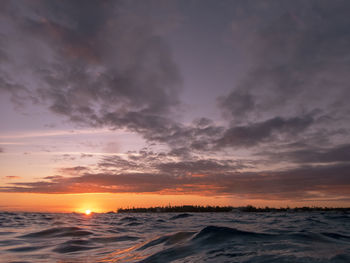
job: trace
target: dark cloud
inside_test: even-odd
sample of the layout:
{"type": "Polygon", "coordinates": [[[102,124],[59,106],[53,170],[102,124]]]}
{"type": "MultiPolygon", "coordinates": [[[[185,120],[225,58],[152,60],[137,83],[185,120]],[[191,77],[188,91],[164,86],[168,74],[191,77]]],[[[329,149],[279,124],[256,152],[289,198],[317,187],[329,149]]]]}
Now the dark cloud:
{"type": "Polygon", "coordinates": [[[169,153],[168,152],[169,156],[177,157],[182,159],[183,158],[189,158],[191,155],[191,149],[190,149],[186,147],[179,147],[177,148],[173,148],[169,153]]]}
{"type": "MultiPolygon", "coordinates": [[[[333,165],[314,167],[308,167],[276,172],[232,172],[209,174],[201,174],[199,170],[191,174],[185,173],[183,169],[195,171],[198,167],[186,164],[178,164],[165,166],[171,171],[176,170],[181,166],[182,173],[175,176],[170,172],[146,173],[84,173],[83,175],[72,177],[59,177],[45,178],[49,181],[28,182],[22,183],[14,183],[0,188],[4,192],[55,193],[93,193],[97,192],[120,193],[151,193],[174,194],[229,195],[238,195],[248,198],[260,198],[278,200],[299,200],[323,198],[343,198],[349,196],[350,182],[349,169],[349,165],[333,165]]],[[[222,169],[222,167],[215,166],[214,170],[218,169],[222,169]]]]}
{"type": "Polygon", "coordinates": [[[218,97],[219,105],[223,110],[225,114],[230,116],[230,115],[237,121],[238,121],[245,118],[246,116],[247,118],[246,113],[253,111],[255,108],[255,98],[250,94],[246,91],[242,90],[233,90],[228,96],[224,97],[218,97]]]}
{"type": "Polygon", "coordinates": [[[306,116],[302,117],[297,117],[286,119],[279,117],[272,118],[262,122],[254,123],[249,125],[243,126],[236,126],[226,130],[222,138],[217,141],[217,147],[242,146],[247,147],[256,146],[260,143],[264,142],[277,141],[277,136],[279,135],[294,136],[302,132],[310,126],[313,122],[313,118],[310,116],[306,116]]]}
{"type": "Polygon", "coordinates": [[[93,154],[83,153],[81,153],[80,158],[83,158],[81,159],[86,158],[90,158],[94,156],[93,154]]]}
{"type": "Polygon", "coordinates": [[[292,161],[299,163],[322,163],[345,162],[350,162],[350,144],[345,144],[329,148],[307,148],[307,147],[303,149],[285,152],[272,153],[270,158],[277,160],[279,159],[291,162],[292,161]]]}
{"type": "MultiPolygon", "coordinates": [[[[102,171],[107,172],[105,171],[110,172],[111,170],[114,172],[122,172],[126,171],[135,170],[142,173],[143,169],[147,166],[146,160],[145,161],[142,157],[142,161],[139,161],[140,158],[138,158],[139,156],[132,158],[134,156],[130,156],[129,159],[125,159],[121,157],[117,156],[112,156],[110,157],[106,157],[101,160],[98,164],[98,168],[102,171]],[[142,162],[143,160],[146,162],[142,162]]],[[[149,167],[146,169],[150,169],[149,167]]]]}
{"type": "Polygon", "coordinates": [[[120,118],[120,113],[116,112],[113,114],[109,113],[108,115],[104,116],[103,123],[110,125],[124,126],[128,128],[128,130],[136,132],[143,135],[148,141],[152,141],[164,143],[175,149],[186,147],[191,151],[202,150],[208,150],[212,148],[213,140],[219,137],[225,129],[223,126],[216,125],[211,121],[204,119],[203,120],[209,121],[208,123],[200,122],[197,120],[190,124],[185,125],[172,119],[166,117],[150,114],[143,112],[129,112],[120,118]]]}
{"type": "Polygon", "coordinates": [[[175,175],[184,175],[189,174],[206,175],[219,174],[223,174],[240,169],[245,168],[245,166],[236,162],[229,160],[201,159],[199,160],[190,161],[168,162],[164,162],[157,165],[157,167],[161,172],[168,173],[175,175]]]}

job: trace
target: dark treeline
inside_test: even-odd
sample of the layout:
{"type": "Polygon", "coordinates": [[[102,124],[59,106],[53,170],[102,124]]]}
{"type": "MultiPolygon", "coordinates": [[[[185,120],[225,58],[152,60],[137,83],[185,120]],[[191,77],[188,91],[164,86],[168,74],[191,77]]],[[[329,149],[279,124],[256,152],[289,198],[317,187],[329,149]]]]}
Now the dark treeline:
{"type": "Polygon", "coordinates": [[[224,206],[199,206],[186,205],[182,206],[167,206],[161,207],[139,208],[134,207],[130,208],[121,208],[116,211],[119,213],[160,213],[179,212],[183,213],[184,212],[301,212],[324,211],[333,211],[350,212],[350,208],[339,208],[317,207],[304,207],[288,208],[290,207],[284,208],[272,208],[268,207],[262,208],[257,208],[250,205],[242,207],[224,206]]]}

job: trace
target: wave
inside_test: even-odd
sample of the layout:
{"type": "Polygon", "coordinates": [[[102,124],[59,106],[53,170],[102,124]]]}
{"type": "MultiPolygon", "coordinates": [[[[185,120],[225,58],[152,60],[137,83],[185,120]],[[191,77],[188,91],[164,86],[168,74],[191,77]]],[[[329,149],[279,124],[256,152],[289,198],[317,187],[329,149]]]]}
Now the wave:
{"type": "Polygon", "coordinates": [[[197,232],[180,232],[170,235],[163,236],[149,242],[142,246],[143,247],[138,248],[138,250],[143,250],[148,248],[154,246],[164,243],[166,245],[173,245],[182,241],[194,235],[197,232]]]}
{"type": "Polygon", "coordinates": [[[170,220],[174,220],[178,219],[187,218],[193,216],[193,215],[186,213],[181,213],[183,214],[179,214],[174,216],[170,218],[170,220]]]}
{"type": "MultiPolygon", "coordinates": [[[[144,250],[156,246],[162,245],[166,247],[139,262],[145,263],[156,262],[169,262],[188,257],[192,255],[199,254],[203,251],[207,251],[208,256],[214,254],[213,259],[220,256],[225,258],[238,257],[255,257],[253,252],[232,252],[232,247],[239,247],[243,244],[266,244],[266,242],[273,242],[272,250],[288,250],[291,246],[290,242],[298,244],[307,244],[323,243],[327,243],[331,242],[330,238],[347,242],[350,242],[350,237],[335,233],[324,233],[320,234],[304,231],[294,234],[273,234],[261,233],[250,231],[245,231],[230,227],[210,225],[203,228],[197,232],[180,232],[170,235],[160,237],[147,243],[137,250],[144,250]]],[[[292,255],[281,256],[277,254],[272,256],[266,255],[266,262],[304,262],[292,255]]],[[[260,255],[248,262],[265,262],[260,255]]],[[[345,257],[340,255],[334,256],[339,259],[345,257]]],[[[313,262],[311,259],[305,262],[313,262]]]]}
{"type": "Polygon", "coordinates": [[[337,240],[346,241],[346,242],[350,242],[350,236],[348,236],[341,234],[328,232],[325,232],[321,234],[323,235],[330,238],[337,240]]]}
{"type": "Polygon", "coordinates": [[[132,223],[128,223],[127,226],[137,226],[142,225],[142,223],[136,222],[130,222],[132,223]]]}
{"type": "Polygon", "coordinates": [[[53,238],[57,237],[74,236],[85,236],[90,235],[93,233],[82,229],[78,227],[60,227],[58,228],[52,228],[44,230],[38,232],[30,233],[22,236],[20,237],[27,238],[53,238]]]}
{"type": "Polygon", "coordinates": [[[238,230],[238,229],[221,226],[208,226],[197,232],[179,232],[172,235],[164,236],[147,243],[138,250],[142,250],[154,246],[162,244],[167,245],[172,245],[174,246],[162,250],[140,261],[144,263],[155,262],[169,262],[175,260],[181,259],[200,252],[202,250],[206,250],[208,246],[213,247],[221,246],[219,244],[227,244],[227,240],[245,237],[253,239],[262,239],[273,235],[251,232],[238,230]]]}
{"type": "Polygon", "coordinates": [[[126,216],[128,217],[124,217],[119,220],[122,222],[126,222],[124,221],[129,222],[137,221],[139,220],[135,217],[126,216]]]}
{"type": "Polygon", "coordinates": [[[221,242],[226,240],[240,237],[259,238],[266,238],[273,235],[267,234],[259,233],[244,231],[233,228],[218,226],[207,226],[198,233],[193,239],[196,240],[204,239],[206,243],[207,242],[217,242],[217,241],[221,242]]]}
{"type": "Polygon", "coordinates": [[[18,247],[9,249],[7,249],[7,251],[14,252],[30,252],[42,249],[48,247],[46,246],[26,246],[22,247],[18,247]]]}
{"type": "Polygon", "coordinates": [[[80,246],[78,245],[61,245],[54,249],[53,250],[54,252],[59,253],[68,253],[77,252],[81,251],[95,249],[99,247],[80,246]]]}

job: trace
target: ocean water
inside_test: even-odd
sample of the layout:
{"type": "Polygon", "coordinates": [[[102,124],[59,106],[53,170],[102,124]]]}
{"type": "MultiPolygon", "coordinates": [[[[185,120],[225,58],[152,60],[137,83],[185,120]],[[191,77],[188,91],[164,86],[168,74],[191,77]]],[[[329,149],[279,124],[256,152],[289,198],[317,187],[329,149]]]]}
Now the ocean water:
{"type": "Polygon", "coordinates": [[[196,213],[176,214],[172,213],[118,214],[93,214],[89,216],[81,214],[26,213],[0,213],[0,262],[160,262],[320,262],[350,262],[350,214],[337,212],[311,212],[307,213],[196,213]]]}

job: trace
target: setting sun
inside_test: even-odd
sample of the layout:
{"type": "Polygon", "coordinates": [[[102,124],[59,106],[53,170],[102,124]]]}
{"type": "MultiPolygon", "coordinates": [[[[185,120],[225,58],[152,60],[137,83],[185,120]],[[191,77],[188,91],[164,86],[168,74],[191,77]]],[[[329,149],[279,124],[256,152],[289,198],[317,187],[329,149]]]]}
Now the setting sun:
{"type": "Polygon", "coordinates": [[[85,214],[88,215],[92,214],[91,213],[91,210],[85,210],[85,214]]]}

